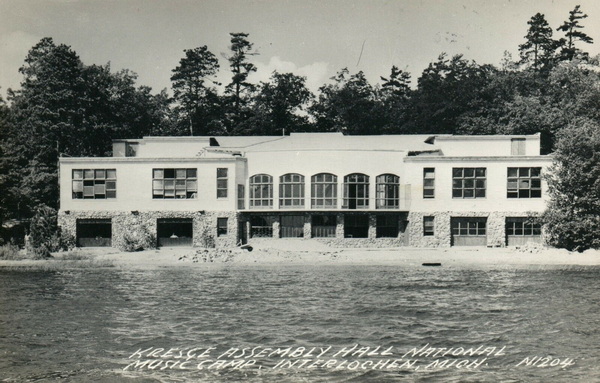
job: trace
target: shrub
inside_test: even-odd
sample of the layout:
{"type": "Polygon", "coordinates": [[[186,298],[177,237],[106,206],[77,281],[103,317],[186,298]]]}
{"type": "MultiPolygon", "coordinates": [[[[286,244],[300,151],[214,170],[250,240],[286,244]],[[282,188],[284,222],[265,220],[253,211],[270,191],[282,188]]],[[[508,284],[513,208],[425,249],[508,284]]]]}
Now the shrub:
{"type": "Polygon", "coordinates": [[[22,254],[20,252],[18,247],[14,245],[10,244],[7,244],[0,246],[0,259],[7,260],[17,260],[22,259],[24,258],[22,254]]]}
{"type": "Polygon", "coordinates": [[[35,259],[51,257],[50,252],[57,251],[62,247],[57,219],[57,214],[56,210],[45,205],[39,205],[34,211],[34,215],[31,220],[29,234],[26,238],[26,251],[29,257],[35,259]]]}
{"type": "Polygon", "coordinates": [[[139,251],[147,249],[152,249],[156,248],[156,239],[155,235],[150,232],[147,227],[141,224],[137,224],[131,228],[131,230],[126,232],[123,236],[123,240],[120,249],[124,251],[129,252],[139,251]]]}

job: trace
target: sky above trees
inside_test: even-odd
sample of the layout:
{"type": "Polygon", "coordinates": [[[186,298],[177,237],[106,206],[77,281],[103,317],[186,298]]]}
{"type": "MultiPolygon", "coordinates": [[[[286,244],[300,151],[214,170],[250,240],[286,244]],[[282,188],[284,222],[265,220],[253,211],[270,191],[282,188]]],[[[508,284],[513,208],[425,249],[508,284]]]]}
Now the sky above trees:
{"type": "MultiPolygon", "coordinates": [[[[542,12],[557,37],[561,32],[555,31],[567,18],[570,11],[579,3],[589,18],[583,21],[586,33],[596,41],[600,41],[600,24],[592,21],[600,19],[600,3],[596,0],[579,0],[575,1],[549,0],[489,1],[479,0],[448,1],[440,0],[404,1],[312,0],[303,1],[189,0],[121,0],[109,1],[87,0],[1,0],[0,5],[0,94],[5,97],[7,88],[17,88],[22,78],[18,71],[29,49],[45,36],[52,36],[56,42],[70,45],[86,64],[102,64],[110,62],[113,70],[129,69],[139,74],[138,83],[151,86],[155,92],[170,87],[171,70],[177,66],[184,50],[205,45],[217,56],[221,69],[217,80],[228,85],[230,77],[227,51],[231,32],[247,32],[258,54],[250,59],[258,69],[249,79],[253,82],[268,81],[273,71],[290,72],[307,77],[306,85],[314,92],[345,66],[352,72],[362,71],[372,84],[381,83],[380,76],[387,76],[392,65],[409,72],[416,78],[440,53],[460,54],[479,63],[500,64],[505,49],[516,59],[532,15],[542,12]]],[[[599,44],[586,47],[592,57],[600,52],[599,44]]]]}

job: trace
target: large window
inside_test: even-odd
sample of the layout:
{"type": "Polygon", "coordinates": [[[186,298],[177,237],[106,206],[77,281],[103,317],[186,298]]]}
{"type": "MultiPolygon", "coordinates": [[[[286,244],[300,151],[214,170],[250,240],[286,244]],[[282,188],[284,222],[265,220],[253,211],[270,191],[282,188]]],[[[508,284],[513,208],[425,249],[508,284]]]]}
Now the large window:
{"type": "Polygon", "coordinates": [[[423,198],[435,198],[435,168],[423,168],[423,198]]]}
{"type": "Polygon", "coordinates": [[[228,169],[226,168],[217,168],[217,198],[227,198],[228,196],[228,169]]]}
{"type": "Polygon", "coordinates": [[[392,214],[384,214],[376,216],[376,237],[379,238],[385,237],[394,238],[398,238],[399,228],[399,219],[398,215],[392,214]]]}
{"type": "Polygon", "coordinates": [[[312,208],[337,208],[337,176],[327,173],[320,173],[311,177],[312,192],[311,203],[312,208]]]}
{"type": "Polygon", "coordinates": [[[486,218],[457,218],[451,220],[452,234],[456,236],[486,236],[486,218]]]}
{"type": "Polygon", "coordinates": [[[399,177],[392,174],[385,174],[376,177],[376,205],[377,209],[399,209],[399,177]]]}
{"type": "Polygon", "coordinates": [[[72,199],[109,199],[116,198],[116,169],[74,169],[72,172],[72,199]]]}
{"type": "Polygon", "coordinates": [[[304,187],[304,176],[297,174],[286,174],[280,177],[280,184],[279,191],[280,189],[279,199],[281,208],[293,208],[304,207],[305,188],[304,187]]]}
{"type": "Polygon", "coordinates": [[[453,198],[486,198],[486,168],[453,168],[452,172],[453,178],[453,198]]]}
{"type": "Polygon", "coordinates": [[[179,169],[171,168],[164,168],[160,169],[153,169],[153,199],[193,199],[197,197],[197,170],[194,168],[183,168],[179,169]]]}
{"type": "Polygon", "coordinates": [[[273,204],[273,185],[272,176],[265,174],[260,174],[250,177],[250,193],[249,200],[250,208],[272,208],[273,204]]]}
{"type": "Polygon", "coordinates": [[[352,214],[344,216],[344,234],[346,238],[368,238],[369,220],[369,216],[365,214],[352,214]]]}
{"type": "Polygon", "coordinates": [[[343,207],[347,209],[364,209],[369,207],[369,176],[355,173],[356,174],[351,174],[344,177],[344,196],[343,207]]]}
{"type": "Polygon", "coordinates": [[[514,218],[506,218],[506,235],[511,236],[537,236],[541,235],[541,224],[530,219],[523,217],[516,217],[514,218]]]}
{"type": "Polygon", "coordinates": [[[531,168],[527,167],[522,167],[518,168],[508,168],[507,173],[507,198],[541,198],[541,167],[535,167],[531,168]]]}

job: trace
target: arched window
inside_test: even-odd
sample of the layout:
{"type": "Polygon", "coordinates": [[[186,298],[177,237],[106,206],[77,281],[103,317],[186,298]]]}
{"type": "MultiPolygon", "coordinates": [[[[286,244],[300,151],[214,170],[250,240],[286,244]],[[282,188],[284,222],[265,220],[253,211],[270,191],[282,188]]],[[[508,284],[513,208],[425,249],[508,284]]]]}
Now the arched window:
{"type": "Polygon", "coordinates": [[[344,198],[343,207],[347,209],[364,209],[369,207],[369,176],[364,174],[354,173],[344,177],[344,198]]]}
{"type": "Polygon", "coordinates": [[[337,208],[337,176],[329,173],[321,173],[312,176],[311,179],[312,189],[311,208],[337,208]]]}
{"type": "Polygon", "coordinates": [[[273,185],[272,176],[265,174],[260,174],[250,177],[250,185],[249,198],[250,208],[272,208],[273,204],[273,185]]]}
{"type": "Polygon", "coordinates": [[[289,208],[304,207],[305,190],[304,185],[304,176],[299,174],[292,173],[286,174],[280,177],[279,195],[280,205],[281,208],[289,208]]]}
{"type": "Polygon", "coordinates": [[[376,177],[376,209],[399,209],[399,177],[392,174],[383,174],[376,177]]]}

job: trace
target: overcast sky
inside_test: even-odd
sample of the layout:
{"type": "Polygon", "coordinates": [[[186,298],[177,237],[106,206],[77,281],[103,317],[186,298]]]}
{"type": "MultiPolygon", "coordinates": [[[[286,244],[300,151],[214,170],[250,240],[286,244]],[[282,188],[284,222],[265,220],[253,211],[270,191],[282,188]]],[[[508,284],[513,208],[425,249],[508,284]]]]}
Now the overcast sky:
{"type": "Polygon", "coordinates": [[[314,91],[344,66],[353,73],[362,70],[373,84],[380,82],[378,77],[387,75],[393,64],[412,73],[414,84],[424,68],[442,52],[453,54],[461,53],[479,63],[499,64],[505,51],[510,51],[516,59],[518,45],[523,43],[528,21],[536,12],[544,13],[554,31],[567,17],[577,3],[589,17],[583,21],[584,31],[595,40],[595,44],[582,47],[593,55],[600,53],[600,0],[460,0],[280,0],[0,0],[0,95],[5,96],[7,88],[18,88],[21,78],[18,71],[29,49],[43,37],[52,37],[56,43],[65,43],[76,51],[85,64],[111,64],[113,70],[127,68],[139,74],[138,85],[150,85],[156,92],[169,87],[171,71],[183,56],[183,50],[205,45],[220,59],[221,68],[220,79],[226,83],[230,76],[226,59],[230,32],[246,32],[258,55],[250,58],[259,69],[253,81],[267,80],[273,70],[293,72],[308,77],[307,84],[314,91]]]}

